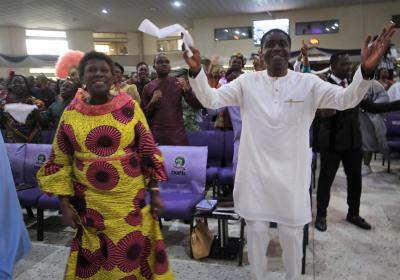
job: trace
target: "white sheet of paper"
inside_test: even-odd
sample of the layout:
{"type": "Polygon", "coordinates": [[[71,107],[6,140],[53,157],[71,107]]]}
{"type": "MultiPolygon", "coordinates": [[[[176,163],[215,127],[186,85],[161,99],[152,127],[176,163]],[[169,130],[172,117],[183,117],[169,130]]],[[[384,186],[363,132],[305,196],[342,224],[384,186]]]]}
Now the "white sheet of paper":
{"type": "Polygon", "coordinates": [[[35,109],[37,109],[37,105],[32,105],[21,103],[9,103],[11,104],[6,104],[4,107],[4,111],[9,113],[15,120],[23,124],[25,124],[27,118],[31,112],[35,109]]]}
{"type": "Polygon", "coordinates": [[[192,57],[193,55],[189,47],[193,47],[193,39],[189,32],[185,30],[185,28],[179,24],[174,24],[160,29],[153,23],[150,20],[146,19],[142,21],[142,22],[138,28],[138,30],[150,35],[161,39],[170,36],[175,36],[177,33],[182,32],[183,34],[183,41],[188,57],[192,57]]]}

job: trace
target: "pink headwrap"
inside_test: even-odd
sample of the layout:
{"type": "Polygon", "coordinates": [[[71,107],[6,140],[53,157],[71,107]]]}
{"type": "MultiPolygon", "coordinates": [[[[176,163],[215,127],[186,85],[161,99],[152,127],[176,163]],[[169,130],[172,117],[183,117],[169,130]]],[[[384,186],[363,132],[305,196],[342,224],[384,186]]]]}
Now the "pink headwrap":
{"type": "Polygon", "coordinates": [[[78,66],[81,59],[84,55],[84,53],[80,51],[74,50],[70,50],[65,53],[59,56],[55,66],[56,70],[56,75],[60,78],[65,78],[68,76],[69,72],[72,67],[76,67],[78,66]]]}

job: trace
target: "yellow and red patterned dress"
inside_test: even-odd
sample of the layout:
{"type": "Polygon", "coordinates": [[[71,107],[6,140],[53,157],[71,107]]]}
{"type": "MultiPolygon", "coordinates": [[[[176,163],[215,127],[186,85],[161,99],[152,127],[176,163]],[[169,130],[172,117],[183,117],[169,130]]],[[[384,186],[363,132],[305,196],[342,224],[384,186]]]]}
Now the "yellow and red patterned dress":
{"type": "Polygon", "coordinates": [[[152,218],[150,207],[145,201],[145,187],[149,179],[166,180],[166,175],[161,154],[155,145],[153,138],[141,109],[131,97],[124,93],[119,94],[103,105],[88,105],[83,98],[88,94],[80,89],[74,99],[64,112],[57,130],[50,159],[39,171],[37,177],[43,191],[57,195],[66,195],[71,196],[70,202],[79,215],[81,222],[76,235],[72,242],[71,249],[66,271],[65,279],[155,279],[174,279],[173,272],[169,265],[164,243],[157,219],[152,218]]]}

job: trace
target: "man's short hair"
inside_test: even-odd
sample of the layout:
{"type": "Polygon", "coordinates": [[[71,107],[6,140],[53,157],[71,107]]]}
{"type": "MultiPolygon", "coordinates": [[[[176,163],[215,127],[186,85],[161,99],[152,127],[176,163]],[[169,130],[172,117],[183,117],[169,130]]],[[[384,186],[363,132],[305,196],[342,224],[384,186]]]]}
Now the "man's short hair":
{"type": "Polygon", "coordinates": [[[145,65],[148,69],[148,64],[146,62],[142,61],[143,62],[139,62],[136,66],[136,70],[138,70],[140,66],[145,65]]]}
{"type": "Polygon", "coordinates": [[[164,53],[160,53],[158,54],[154,57],[153,64],[154,66],[156,63],[157,58],[163,56],[168,58],[168,56],[164,53]]]}
{"type": "Polygon", "coordinates": [[[286,36],[289,43],[289,46],[291,46],[291,39],[289,34],[284,31],[280,29],[275,29],[277,28],[270,30],[264,34],[261,40],[261,48],[263,48],[265,43],[266,37],[271,34],[277,32],[279,32],[285,35],[286,36]]]}
{"type": "Polygon", "coordinates": [[[337,52],[333,54],[332,55],[330,58],[330,66],[332,67],[336,66],[336,65],[338,62],[341,56],[344,56],[349,54],[345,52],[337,52]]]}

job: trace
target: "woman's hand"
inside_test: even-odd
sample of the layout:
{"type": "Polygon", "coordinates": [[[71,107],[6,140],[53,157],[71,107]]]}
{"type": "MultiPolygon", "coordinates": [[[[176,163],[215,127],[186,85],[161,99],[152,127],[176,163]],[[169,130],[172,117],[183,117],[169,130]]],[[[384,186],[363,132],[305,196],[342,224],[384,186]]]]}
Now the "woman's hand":
{"type": "Polygon", "coordinates": [[[73,228],[75,228],[81,223],[78,215],[74,208],[70,205],[69,200],[67,196],[60,196],[60,206],[62,214],[62,223],[73,228]]]}
{"type": "Polygon", "coordinates": [[[158,218],[160,211],[164,208],[164,204],[160,196],[158,191],[151,191],[151,203],[150,201],[151,206],[151,210],[152,216],[156,219],[158,218]]]}

